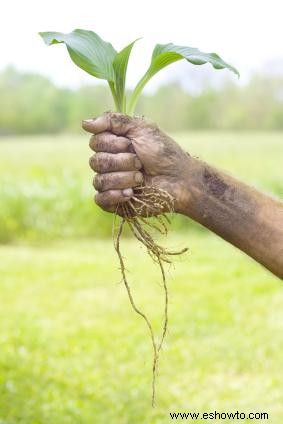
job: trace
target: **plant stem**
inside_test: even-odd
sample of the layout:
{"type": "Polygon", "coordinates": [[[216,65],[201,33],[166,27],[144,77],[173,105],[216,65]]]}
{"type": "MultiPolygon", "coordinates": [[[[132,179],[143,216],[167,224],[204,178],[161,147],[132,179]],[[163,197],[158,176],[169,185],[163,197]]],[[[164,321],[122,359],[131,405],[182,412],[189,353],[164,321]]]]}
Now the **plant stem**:
{"type": "Polygon", "coordinates": [[[126,114],[127,112],[127,102],[126,95],[124,94],[122,102],[123,102],[122,113],[126,114]]]}
{"type": "Polygon", "coordinates": [[[121,106],[118,98],[117,95],[115,88],[115,85],[113,81],[108,81],[108,82],[112,95],[115,105],[116,108],[116,112],[123,112],[123,109],[122,104],[121,106]]]}
{"type": "Polygon", "coordinates": [[[139,97],[140,97],[142,91],[147,82],[148,82],[149,78],[147,74],[145,74],[143,78],[139,81],[132,94],[130,100],[127,112],[128,115],[132,115],[139,97]]]}

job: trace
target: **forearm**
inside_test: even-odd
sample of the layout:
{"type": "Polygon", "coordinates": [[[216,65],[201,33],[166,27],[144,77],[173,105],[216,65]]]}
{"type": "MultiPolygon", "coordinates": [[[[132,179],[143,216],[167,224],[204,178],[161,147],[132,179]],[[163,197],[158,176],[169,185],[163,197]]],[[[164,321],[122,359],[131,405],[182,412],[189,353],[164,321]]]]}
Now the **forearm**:
{"type": "MultiPolygon", "coordinates": [[[[143,179],[145,185],[163,189],[175,199],[175,210],[192,218],[251,256],[279,277],[283,278],[283,203],[268,196],[186,154],[175,141],[162,132],[157,126],[141,118],[133,118],[119,114],[107,113],[95,120],[84,121],[83,126],[86,130],[96,135],[91,140],[90,146],[96,153],[91,162],[92,168],[98,173],[94,183],[99,192],[95,201],[105,210],[112,212],[119,211],[120,204],[129,200],[133,193],[133,189],[143,179]]],[[[162,205],[157,203],[161,210],[154,208],[154,214],[165,212],[162,205]]],[[[144,197],[143,201],[146,206],[148,199],[144,197]]],[[[146,208],[144,216],[149,212],[146,208]]]]}
{"type": "Polygon", "coordinates": [[[205,163],[196,159],[189,158],[187,167],[184,171],[184,176],[179,194],[181,199],[179,208],[179,212],[197,221],[249,255],[279,277],[283,279],[283,203],[262,193],[217,169],[211,167],[205,163]]]}

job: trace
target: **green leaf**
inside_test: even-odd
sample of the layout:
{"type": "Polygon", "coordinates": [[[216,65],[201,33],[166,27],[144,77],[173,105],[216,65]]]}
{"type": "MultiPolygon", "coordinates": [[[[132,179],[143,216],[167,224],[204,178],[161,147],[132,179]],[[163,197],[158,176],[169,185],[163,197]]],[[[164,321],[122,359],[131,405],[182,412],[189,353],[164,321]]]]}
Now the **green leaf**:
{"type": "Polygon", "coordinates": [[[215,53],[204,53],[195,48],[175,45],[171,43],[167,44],[157,44],[154,48],[149,68],[137,85],[131,97],[129,107],[126,107],[125,85],[127,68],[130,54],[136,40],[117,53],[111,44],[101,39],[95,32],[81,29],[77,29],[68,34],[57,32],[41,32],[39,33],[47,45],[65,43],[71,58],[76,65],[90,74],[98,78],[107,80],[112,93],[115,104],[118,111],[131,114],[144,87],[149,80],[159,71],[170,64],[182,59],[185,59],[192,64],[199,65],[209,63],[216,69],[222,69],[226,68],[239,75],[238,71],[215,53]]]}
{"type": "Polygon", "coordinates": [[[126,110],[125,84],[126,80],[126,76],[129,58],[132,50],[133,46],[138,39],[137,39],[128,45],[119,52],[115,57],[113,62],[113,66],[115,74],[115,85],[119,106],[120,111],[125,112],[126,110]]]}
{"type": "Polygon", "coordinates": [[[201,65],[209,62],[215,69],[228,69],[239,76],[239,72],[235,68],[224,61],[220,56],[215,53],[206,53],[202,52],[196,48],[182,46],[178,46],[171,43],[168,44],[157,44],[154,49],[153,52],[150,65],[144,76],[142,78],[137,85],[132,95],[129,107],[129,113],[132,113],[139,97],[146,83],[159,71],[170,64],[180,60],[185,59],[189,62],[196,65],[201,65]]]}
{"type": "Polygon", "coordinates": [[[178,60],[185,59],[189,62],[196,65],[201,65],[206,63],[210,63],[215,69],[222,69],[226,68],[233,72],[239,76],[239,72],[233,67],[224,61],[218,54],[214,53],[205,53],[196,48],[187,47],[183,46],[178,46],[171,43],[163,45],[157,44],[154,49],[150,66],[147,72],[151,77],[160,70],[166,66],[178,60]]]}
{"type": "Polygon", "coordinates": [[[117,53],[111,44],[101,39],[95,32],[81,29],[77,29],[68,34],[57,32],[40,32],[39,34],[47,45],[62,43],[65,43],[71,58],[75,64],[88,73],[98,78],[115,82],[115,74],[113,66],[113,61],[117,53]]]}

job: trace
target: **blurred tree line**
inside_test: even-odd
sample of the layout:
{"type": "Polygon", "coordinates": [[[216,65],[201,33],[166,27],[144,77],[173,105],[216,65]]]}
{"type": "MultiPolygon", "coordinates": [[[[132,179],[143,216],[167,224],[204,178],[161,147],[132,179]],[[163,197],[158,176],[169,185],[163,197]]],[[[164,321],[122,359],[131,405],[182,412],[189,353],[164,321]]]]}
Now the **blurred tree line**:
{"type": "MultiPolygon", "coordinates": [[[[194,95],[184,90],[179,84],[174,83],[160,87],[153,95],[144,95],[139,102],[137,114],[145,115],[158,122],[161,127],[170,131],[207,129],[230,130],[283,130],[283,76],[254,75],[245,86],[240,86],[235,83],[227,82],[220,88],[206,87],[200,94],[194,95]]],[[[45,77],[36,74],[19,72],[12,68],[8,68],[0,73],[0,134],[15,134],[73,132],[80,131],[80,121],[84,118],[94,117],[114,106],[107,85],[84,86],[77,89],[71,89],[59,88],[45,77]]]]}

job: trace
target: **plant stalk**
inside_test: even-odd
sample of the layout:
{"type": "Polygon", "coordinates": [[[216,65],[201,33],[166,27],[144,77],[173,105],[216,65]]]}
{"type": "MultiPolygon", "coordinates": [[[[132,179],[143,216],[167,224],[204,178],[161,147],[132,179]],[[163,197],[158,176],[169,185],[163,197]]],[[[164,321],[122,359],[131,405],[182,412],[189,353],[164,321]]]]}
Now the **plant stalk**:
{"type": "Polygon", "coordinates": [[[149,80],[150,79],[146,73],[138,83],[133,92],[130,99],[128,108],[127,109],[127,113],[128,115],[132,115],[133,113],[138,100],[144,87],[149,80]]]}
{"type": "Polygon", "coordinates": [[[111,91],[115,106],[116,110],[116,112],[120,112],[123,113],[123,105],[121,105],[119,100],[115,89],[115,85],[113,81],[108,81],[109,86],[111,91]]]}

